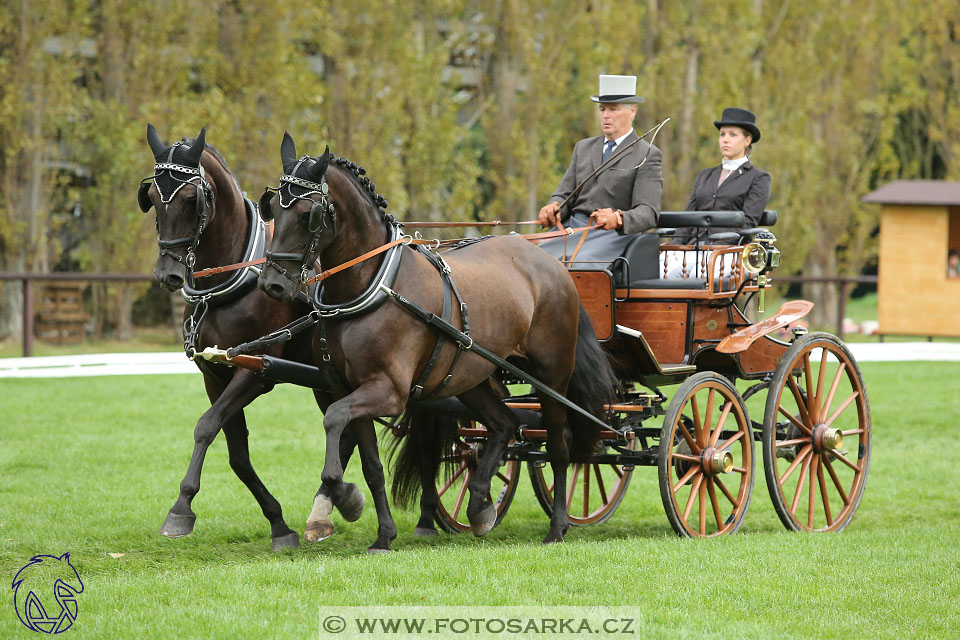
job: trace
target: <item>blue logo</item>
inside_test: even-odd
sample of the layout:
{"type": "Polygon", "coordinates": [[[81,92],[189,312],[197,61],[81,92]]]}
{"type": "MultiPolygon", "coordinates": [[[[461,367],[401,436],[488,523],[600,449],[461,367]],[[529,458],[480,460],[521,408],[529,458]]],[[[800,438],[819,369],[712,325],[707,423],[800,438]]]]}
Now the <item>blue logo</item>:
{"type": "Polygon", "coordinates": [[[11,587],[15,592],[14,602],[19,620],[32,631],[48,634],[58,634],[70,628],[76,619],[78,612],[77,595],[83,592],[84,586],[76,570],[70,562],[70,554],[65,552],[62,556],[36,555],[16,573],[11,587]],[[52,589],[53,597],[49,597],[52,589]]]}

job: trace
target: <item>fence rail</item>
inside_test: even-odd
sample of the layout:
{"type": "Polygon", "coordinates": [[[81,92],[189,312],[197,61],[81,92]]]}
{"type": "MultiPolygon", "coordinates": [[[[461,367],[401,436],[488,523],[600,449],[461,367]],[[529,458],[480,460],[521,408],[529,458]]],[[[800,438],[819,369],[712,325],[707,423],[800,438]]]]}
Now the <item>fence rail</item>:
{"type": "MultiPolygon", "coordinates": [[[[23,289],[23,330],[22,341],[24,358],[33,356],[34,328],[34,300],[32,282],[37,281],[82,281],[87,282],[98,281],[121,282],[153,281],[153,275],[125,273],[89,273],[67,272],[33,273],[0,272],[0,281],[21,281],[23,289]]],[[[877,284],[878,276],[830,277],[785,276],[771,278],[771,284],[780,284],[833,283],[839,287],[836,333],[838,337],[843,338],[843,319],[845,315],[848,291],[851,284],[877,284]]]]}

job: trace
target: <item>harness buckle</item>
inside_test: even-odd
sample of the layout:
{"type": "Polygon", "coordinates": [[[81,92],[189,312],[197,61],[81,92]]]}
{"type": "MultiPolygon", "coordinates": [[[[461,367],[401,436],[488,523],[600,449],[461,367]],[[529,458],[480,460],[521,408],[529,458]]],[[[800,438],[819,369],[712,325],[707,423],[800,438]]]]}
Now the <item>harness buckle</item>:
{"type": "Polygon", "coordinates": [[[196,259],[196,255],[192,251],[188,251],[186,258],[186,266],[192,269],[195,264],[196,259]]]}
{"type": "Polygon", "coordinates": [[[465,344],[464,342],[458,340],[457,342],[460,347],[465,350],[470,350],[474,344],[474,339],[470,336],[466,336],[469,340],[469,344],[465,344]]]}

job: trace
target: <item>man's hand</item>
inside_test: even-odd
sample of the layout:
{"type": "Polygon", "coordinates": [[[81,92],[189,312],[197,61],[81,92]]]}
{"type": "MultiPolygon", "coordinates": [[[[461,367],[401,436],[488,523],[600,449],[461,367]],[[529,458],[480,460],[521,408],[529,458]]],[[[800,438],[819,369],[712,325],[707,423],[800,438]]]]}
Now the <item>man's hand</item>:
{"type": "Polygon", "coordinates": [[[559,203],[555,202],[551,202],[541,208],[538,217],[538,219],[541,225],[547,227],[554,227],[557,223],[557,213],[559,209],[559,203]]]}
{"type": "Polygon", "coordinates": [[[623,224],[622,218],[622,214],[620,210],[615,211],[609,208],[602,208],[594,211],[590,216],[596,224],[600,225],[600,228],[606,230],[615,230],[621,228],[623,224]]]}

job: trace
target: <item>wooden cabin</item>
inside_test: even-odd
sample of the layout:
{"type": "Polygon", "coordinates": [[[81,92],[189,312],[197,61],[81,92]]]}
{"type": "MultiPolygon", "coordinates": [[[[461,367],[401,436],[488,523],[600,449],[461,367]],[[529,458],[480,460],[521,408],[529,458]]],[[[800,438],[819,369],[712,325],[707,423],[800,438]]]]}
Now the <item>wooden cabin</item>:
{"type": "Polygon", "coordinates": [[[878,269],[878,321],[880,334],[956,337],[960,335],[960,277],[948,277],[948,255],[951,250],[960,250],[960,183],[929,180],[897,180],[869,193],[861,201],[881,205],[878,269]]]}

